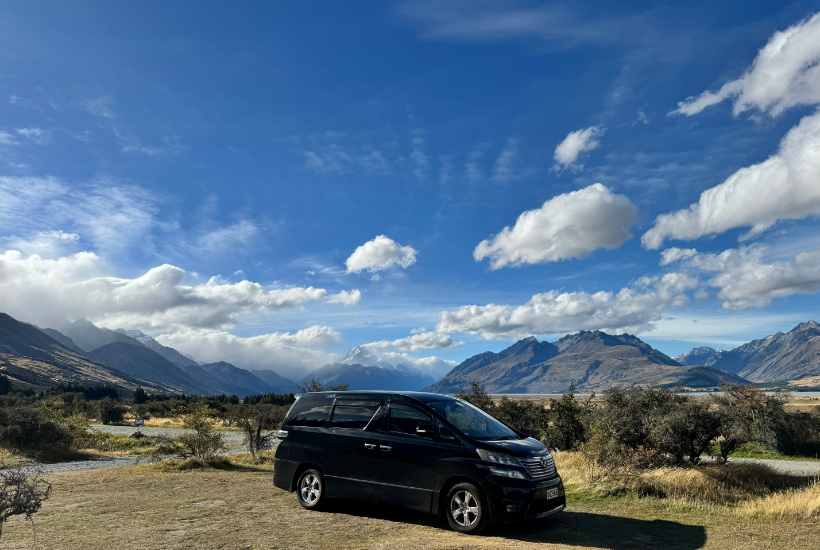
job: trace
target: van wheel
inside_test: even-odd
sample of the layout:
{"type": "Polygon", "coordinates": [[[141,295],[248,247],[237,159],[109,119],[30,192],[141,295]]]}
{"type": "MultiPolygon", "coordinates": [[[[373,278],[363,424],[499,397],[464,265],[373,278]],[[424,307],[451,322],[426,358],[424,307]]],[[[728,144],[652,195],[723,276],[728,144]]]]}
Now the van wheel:
{"type": "Polygon", "coordinates": [[[489,522],[488,506],[481,492],[472,483],[459,483],[451,488],[447,495],[445,513],[450,527],[455,531],[468,534],[478,534],[488,526],[489,522]]]}
{"type": "Polygon", "coordinates": [[[322,474],[319,470],[313,469],[309,469],[301,474],[297,484],[297,497],[299,502],[305,509],[314,510],[321,508],[325,500],[325,494],[322,474]]]}

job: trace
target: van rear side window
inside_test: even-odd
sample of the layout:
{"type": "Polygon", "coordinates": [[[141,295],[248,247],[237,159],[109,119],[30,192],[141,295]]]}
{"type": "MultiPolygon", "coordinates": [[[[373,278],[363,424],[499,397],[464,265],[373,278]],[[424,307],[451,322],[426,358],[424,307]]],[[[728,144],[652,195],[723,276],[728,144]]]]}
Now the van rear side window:
{"type": "Polygon", "coordinates": [[[320,427],[324,426],[325,421],[328,417],[332,403],[332,399],[307,399],[301,398],[293,406],[289,414],[289,418],[286,422],[287,426],[320,427]]]}
{"type": "Polygon", "coordinates": [[[337,403],[334,410],[330,426],[355,429],[362,429],[366,427],[380,407],[380,403],[337,403]]]}

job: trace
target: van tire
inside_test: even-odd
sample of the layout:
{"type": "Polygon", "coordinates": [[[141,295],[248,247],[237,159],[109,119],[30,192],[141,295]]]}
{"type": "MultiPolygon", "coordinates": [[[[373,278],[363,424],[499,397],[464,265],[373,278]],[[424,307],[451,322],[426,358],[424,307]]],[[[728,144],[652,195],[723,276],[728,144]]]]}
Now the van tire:
{"type": "Polygon", "coordinates": [[[309,510],[318,510],[323,506],[326,500],[325,493],[325,486],[322,474],[318,469],[308,469],[301,473],[296,486],[297,499],[302,507],[309,510]]]}
{"type": "Polygon", "coordinates": [[[456,484],[448,491],[443,510],[449,525],[455,531],[466,534],[477,535],[486,529],[490,522],[488,503],[483,494],[476,486],[471,483],[464,482],[456,484]]]}

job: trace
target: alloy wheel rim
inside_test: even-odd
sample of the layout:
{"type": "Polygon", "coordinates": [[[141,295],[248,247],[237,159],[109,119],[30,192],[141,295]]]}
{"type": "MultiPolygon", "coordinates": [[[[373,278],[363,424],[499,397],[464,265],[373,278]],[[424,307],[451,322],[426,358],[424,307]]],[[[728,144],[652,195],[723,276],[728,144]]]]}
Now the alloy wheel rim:
{"type": "Polygon", "coordinates": [[[318,477],[312,474],[309,474],[303,478],[301,483],[300,492],[303,501],[310,505],[314,504],[319,498],[321,494],[321,486],[318,477]]]}
{"type": "Polygon", "coordinates": [[[459,491],[453,495],[450,505],[450,512],[454,520],[460,525],[464,527],[470,527],[478,521],[479,511],[478,503],[475,497],[468,491],[459,491]]]}

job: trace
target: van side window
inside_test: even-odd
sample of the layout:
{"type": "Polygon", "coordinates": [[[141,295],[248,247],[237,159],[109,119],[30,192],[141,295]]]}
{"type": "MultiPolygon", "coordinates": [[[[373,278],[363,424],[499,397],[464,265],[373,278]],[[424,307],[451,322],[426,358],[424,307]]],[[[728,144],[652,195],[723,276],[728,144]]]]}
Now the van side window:
{"type": "Polygon", "coordinates": [[[401,407],[391,406],[389,424],[389,431],[402,433],[406,434],[417,435],[416,428],[420,425],[431,425],[432,421],[429,416],[414,408],[408,407],[401,407]]]}
{"type": "Polygon", "coordinates": [[[440,422],[437,422],[438,430],[438,434],[440,439],[448,443],[461,444],[457,437],[446,427],[440,422]]]}
{"type": "Polygon", "coordinates": [[[357,429],[362,429],[366,427],[380,407],[380,403],[337,403],[333,411],[330,427],[335,427],[357,429]]]}
{"type": "Polygon", "coordinates": [[[307,399],[301,398],[295,403],[289,413],[286,423],[288,426],[317,427],[322,427],[330,412],[332,400],[327,398],[319,399],[307,399]]]}

